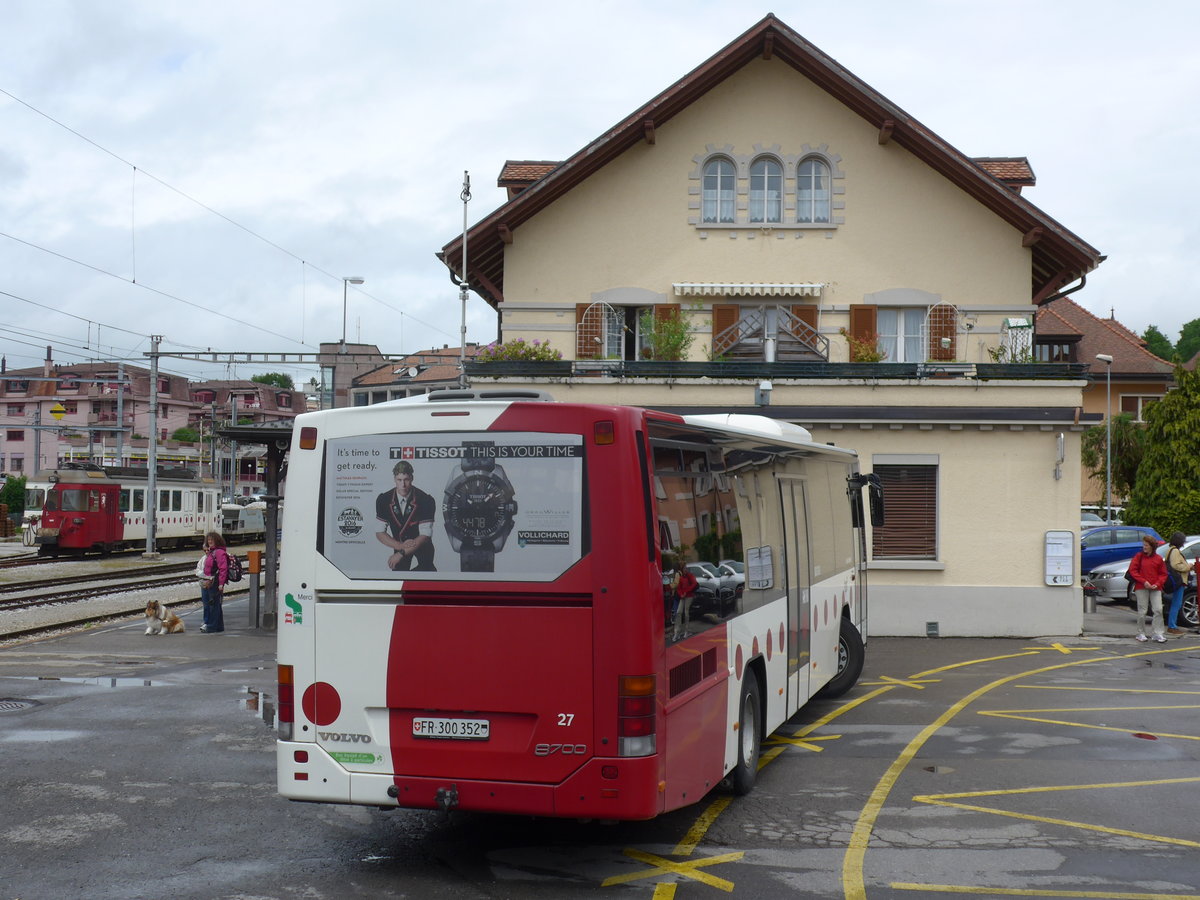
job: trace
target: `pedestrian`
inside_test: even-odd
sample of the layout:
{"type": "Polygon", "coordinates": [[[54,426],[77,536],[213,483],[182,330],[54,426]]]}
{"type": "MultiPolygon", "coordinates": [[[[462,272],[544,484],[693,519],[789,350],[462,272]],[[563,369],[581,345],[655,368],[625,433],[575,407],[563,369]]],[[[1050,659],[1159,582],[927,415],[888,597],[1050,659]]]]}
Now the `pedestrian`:
{"type": "Polygon", "coordinates": [[[1182,605],[1183,596],[1192,566],[1184,556],[1181,549],[1187,538],[1182,531],[1175,531],[1169,540],[1169,546],[1166,558],[1166,565],[1169,571],[1174,577],[1174,589],[1171,593],[1169,611],[1167,617],[1167,634],[1180,635],[1187,633],[1186,629],[1178,627],[1178,618],[1182,605]]]}
{"type": "Polygon", "coordinates": [[[201,584],[201,596],[203,607],[203,622],[200,629],[201,633],[218,633],[224,631],[223,618],[223,592],[228,580],[229,560],[224,539],[220,533],[213,531],[207,533],[205,539],[205,554],[201,584]]]}
{"type": "Polygon", "coordinates": [[[1143,548],[1130,562],[1129,571],[1137,602],[1138,632],[1135,637],[1140,642],[1148,641],[1145,620],[1148,605],[1152,613],[1152,625],[1153,639],[1157,642],[1165,642],[1162,618],[1162,591],[1167,579],[1167,571],[1165,561],[1156,552],[1157,540],[1148,534],[1142,537],[1143,548]]]}

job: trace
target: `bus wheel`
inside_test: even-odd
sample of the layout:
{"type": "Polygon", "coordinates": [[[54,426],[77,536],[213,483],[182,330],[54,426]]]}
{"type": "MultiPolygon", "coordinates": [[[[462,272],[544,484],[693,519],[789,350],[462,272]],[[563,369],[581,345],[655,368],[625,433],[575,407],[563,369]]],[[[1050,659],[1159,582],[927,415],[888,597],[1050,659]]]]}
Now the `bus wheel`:
{"type": "Polygon", "coordinates": [[[759,681],[753,671],[747,671],[741,695],[738,741],[738,760],[731,779],[733,792],[737,795],[745,795],[751,791],[755,782],[759,758],[762,722],[759,681]]]}
{"type": "Polygon", "coordinates": [[[815,696],[822,699],[830,699],[842,696],[856,683],[862,671],[865,659],[865,649],[861,636],[856,628],[847,617],[841,617],[838,645],[837,673],[815,696]]]}

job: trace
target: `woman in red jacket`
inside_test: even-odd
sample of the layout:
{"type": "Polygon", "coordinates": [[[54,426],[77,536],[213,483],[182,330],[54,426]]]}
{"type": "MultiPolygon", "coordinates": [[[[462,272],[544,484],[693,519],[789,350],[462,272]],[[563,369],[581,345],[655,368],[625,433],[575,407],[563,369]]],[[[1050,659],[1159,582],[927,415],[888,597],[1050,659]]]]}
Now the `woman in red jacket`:
{"type": "Polygon", "coordinates": [[[1137,604],[1138,632],[1135,637],[1140,643],[1148,640],[1145,623],[1147,605],[1151,607],[1153,639],[1157,642],[1164,642],[1162,611],[1162,591],[1167,579],[1166,563],[1156,552],[1158,541],[1147,534],[1142,538],[1143,548],[1131,561],[1129,568],[1137,604]]]}

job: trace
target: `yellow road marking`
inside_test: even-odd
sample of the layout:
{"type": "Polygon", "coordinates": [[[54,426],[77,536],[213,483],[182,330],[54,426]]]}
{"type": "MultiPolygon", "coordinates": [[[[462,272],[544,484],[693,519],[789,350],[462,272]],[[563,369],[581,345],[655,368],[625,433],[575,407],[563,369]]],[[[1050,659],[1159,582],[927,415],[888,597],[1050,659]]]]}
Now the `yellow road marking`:
{"type": "Polygon", "coordinates": [[[824,749],[813,742],[841,739],[842,735],[829,735],[804,738],[772,735],[766,740],[771,746],[780,745],[779,750],[785,749],[787,745],[794,746],[820,753],[824,749]]]}
{"type": "Polygon", "coordinates": [[[1015,685],[1019,689],[1069,691],[1086,691],[1112,693],[1132,693],[1140,695],[1147,694],[1175,694],[1195,696],[1200,695],[1200,691],[1154,689],[1122,688],[1087,687],[1075,686],[1034,685],[1015,685]]]}
{"type": "Polygon", "coordinates": [[[1024,648],[1028,650],[1053,650],[1063,654],[1068,654],[1085,650],[1097,650],[1102,649],[1094,646],[1084,647],[1068,647],[1059,642],[1055,642],[1043,648],[1024,648]]]}
{"type": "MultiPolygon", "coordinates": [[[[880,778],[863,808],[852,832],[843,861],[842,877],[844,893],[847,900],[866,900],[864,870],[866,852],[873,829],[886,801],[898,779],[915,755],[931,737],[963,709],[980,697],[999,687],[1021,679],[1067,668],[1122,658],[1105,656],[1076,660],[1038,668],[1000,678],[965,695],[949,707],[910,741],[880,778]]],[[[1125,655],[1124,658],[1137,658],[1181,651],[1186,648],[1157,651],[1141,651],[1125,655]]],[[[961,663],[919,673],[911,677],[919,678],[971,663],[961,663]]],[[[976,661],[982,662],[1033,654],[1038,650],[1025,653],[976,661]]]]}
{"type": "Polygon", "coordinates": [[[675,895],[677,885],[674,883],[661,883],[656,885],[652,900],[672,900],[675,895]]]}
{"type": "MultiPolygon", "coordinates": [[[[1105,730],[1122,733],[1128,733],[1139,729],[1129,726],[1122,727],[1044,718],[1022,713],[1070,712],[1074,713],[1127,711],[1134,712],[1143,712],[1153,710],[1200,709],[1200,705],[1165,705],[1157,706],[1082,708],[1037,709],[1021,710],[981,710],[976,713],[981,716],[993,717],[1099,730],[1105,730]]],[[[1178,734],[1155,731],[1153,736],[1161,738],[1172,738],[1188,740],[1200,740],[1200,735],[1178,734]]]]}
{"type": "Polygon", "coordinates": [[[951,885],[900,883],[891,883],[892,889],[939,893],[984,894],[991,896],[1049,897],[1064,898],[1099,898],[1099,900],[1200,900],[1200,895],[1192,894],[1175,894],[1099,891],[1078,891],[1047,889],[1025,889],[951,885]]]}
{"type": "Polygon", "coordinates": [[[732,801],[732,797],[720,797],[713,801],[704,811],[692,826],[681,842],[674,848],[673,855],[688,857],[694,850],[712,824],[732,801]]]}
{"type": "Polygon", "coordinates": [[[912,675],[909,679],[919,679],[927,676],[960,668],[984,663],[1037,655],[1041,650],[1030,650],[1023,652],[1003,655],[994,657],[963,661],[928,670],[912,675]]]}
{"type": "Polygon", "coordinates": [[[682,861],[676,861],[635,849],[629,848],[624,850],[625,855],[651,866],[651,868],[608,878],[601,885],[610,886],[663,875],[673,874],[698,881],[727,892],[732,892],[734,886],[732,882],[710,874],[702,869],[722,863],[734,862],[743,858],[744,850],[714,856],[682,861]]]}
{"type": "Polygon", "coordinates": [[[880,681],[868,682],[861,682],[864,686],[887,685],[910,687],[919,690],[923,690],[925,684],[939,683],[941,679],[899,679],[884,675],[880,677],[880,681]]]}
{"type": "Polygon", "coordinates": [[[914,796],[913,801],[932,805],[949,807],[1019,819],[1058,825],[1155,842],[1200,849],[1200,842],[1098,825],[1089,823],[1023,813],[1007,810],[949,801],[956,798],[1008,796],[1026,794],[1129,788],[1133,787],[1140,788],[1163,785],[1200,783],[1200,777],[1180,778],[1143,781],[1036,787],[914,796]]]}

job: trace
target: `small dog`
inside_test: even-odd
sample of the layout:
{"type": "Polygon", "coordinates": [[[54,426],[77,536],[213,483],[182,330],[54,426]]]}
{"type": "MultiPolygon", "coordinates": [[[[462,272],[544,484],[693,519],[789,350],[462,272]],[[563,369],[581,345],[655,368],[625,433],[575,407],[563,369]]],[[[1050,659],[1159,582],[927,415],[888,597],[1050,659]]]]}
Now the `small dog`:
{"type": "Polygon", "coordinates": [[[154,634],[185,633],[185,625],[179,617],[158,600],[152,599],[147,604],[145,613],[147,621],[146,635],[154,634]]]}

